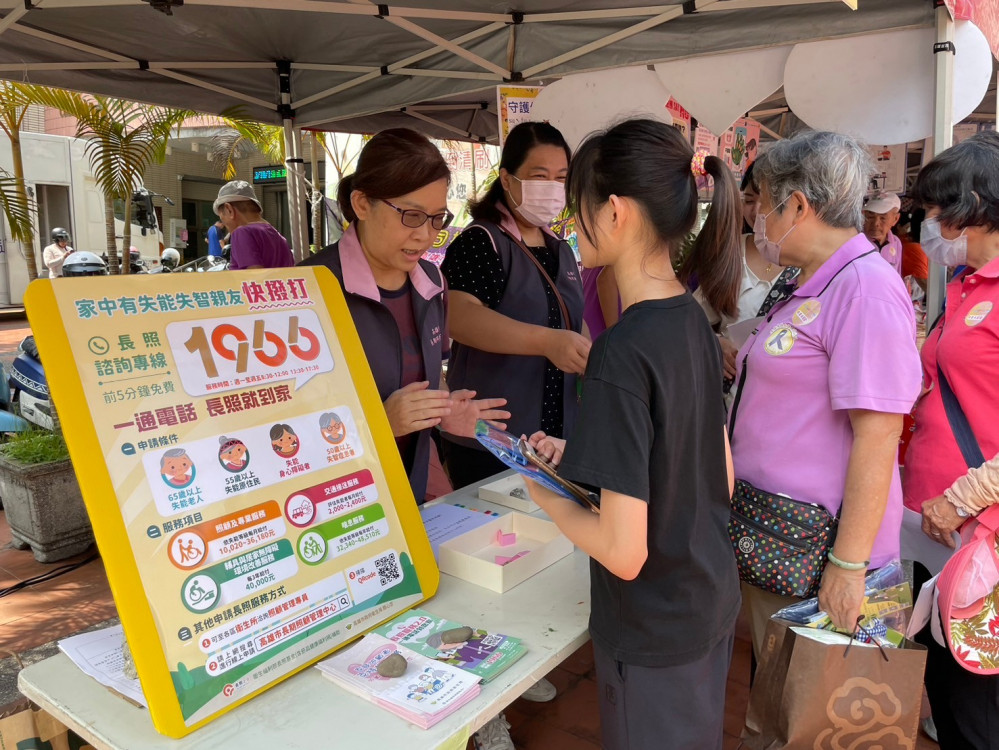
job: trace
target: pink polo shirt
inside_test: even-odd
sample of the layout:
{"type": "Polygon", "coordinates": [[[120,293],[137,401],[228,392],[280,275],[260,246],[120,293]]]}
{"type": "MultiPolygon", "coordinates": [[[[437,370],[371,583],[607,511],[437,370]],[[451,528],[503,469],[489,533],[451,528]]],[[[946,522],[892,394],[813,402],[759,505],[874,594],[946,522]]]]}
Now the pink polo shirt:
{"type": "Polygon", "coordinates": [[[902,240],[889,230],[886,244],[880,248],[880,254],[892,267],[901,277],[903,254],[904,256],[902,240]]]}
{"type": "Polygon", "coordinates": [[[904,493],[906,506],[918,512],[925,501],[939,496],[957,479],[967,473],[968,467],[958,447],[944,409],[939,387],[937,360],[942,362],[950,385],[958,399],[986,459],[990,459],[999,453],[999,308],[999,258],[995,258],[976,272],[965,271],[948,285],[945,317],[928,336],[921,353],[924,370],[924,388],[928,389],[915,408],[915,429],[907,453],[904,493]]]}
{"type": "MultiPolygon", "coordinates": [[[[820,505],[836,515],[841,507],[853,438],[848,410],[859,409],[898,414],[908,413],[920,390],[920,367],[912,305],[901,277],[878,256],[877,249],[860,233],[837,250],[800,289],[773,309],[739,352],[739,368],[748,372],[732,429],[732,449],[736,476],[764,490],[820,505]]],[[[885,515],[871,553],[871,567],[881,566],[898,556],[903,494],[896,462],[885,515]]]]}

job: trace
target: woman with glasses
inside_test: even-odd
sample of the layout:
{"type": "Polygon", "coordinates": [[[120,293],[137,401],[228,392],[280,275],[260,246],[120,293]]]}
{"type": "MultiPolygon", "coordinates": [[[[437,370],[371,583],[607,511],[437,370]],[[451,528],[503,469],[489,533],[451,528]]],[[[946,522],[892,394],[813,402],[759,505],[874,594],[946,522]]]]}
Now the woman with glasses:
{"type": "Polygon", "coordinates": [[[341,284],[418,503],[424,500],[428,476],[431,429],[437,426],[457,435],[472,435],[478,418],[504,420],[503,399],[474,400],[475,393],[467,390],[451,392],[440,389],[442,359],[448,356],[445,289],[439,271],[422,257],[440,231],[454,218],[445,206],[450,173],[438,149],[425,136],[407,129],[390,129],[375,135],[362,150],[355,173],[342,179],[338,191],[338,204],[351,225],[340,240],[305,261],[302,265],[324,265],[331,269],[341,284]]]}
{"type": "MultiPolygon", "coordinates": [[[[505,398],[511,413],[510,430],[519,435],[541,431],[560,438],[571,429],[577,406],[577,376],[584,371],[591,343],[581,333],[584,299],[577,263],[570,246],[548,228],[565,206],[564,185],[571,153],[561,133],[548,123],[530,122],[513,127],[504,144],[498,176],[484,197],[470,208],[474,222],[448,248],[442,269],[449,285],[450,327],[454,342],[447,375],[451,388],[467,388],[505,398]]],[[[443,427],[443,461],[455,488],[473,484],[506,468],[474,440],[464,439],[443,427]]]]}

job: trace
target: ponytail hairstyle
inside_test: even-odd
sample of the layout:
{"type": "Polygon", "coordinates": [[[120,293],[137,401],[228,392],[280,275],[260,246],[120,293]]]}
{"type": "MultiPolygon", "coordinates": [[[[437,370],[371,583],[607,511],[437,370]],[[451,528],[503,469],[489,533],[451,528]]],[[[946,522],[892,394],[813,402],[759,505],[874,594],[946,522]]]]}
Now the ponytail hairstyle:
{"type": "MultiPolygon", "coordinates": [[[[675,252],[694,227],[697,217],[697,184],[691,165],[695,152],[677,129],[655,120],[633,119],[623,122],[602,133],[591,136],[578,150],[570,166],[566,184],[568,203],[583,234],[593,243],[591,229],[593,214],[613,195],[630,198],[640,205],[658,242],[675,252]]],[[[708,303],[722,315],[735,316],[742,274],[742,242],[739,232],[742,222],[740,201],[735,180],[723,161],[711,155],[704,158],[704,172],[714,179],[714,194],[709,215],[678,275],[684,285],[695,273],[708,303]]]]}
{"type": "Polygon", "coordinates": [[[390,200],[410,193],[442,179],[450,180],[450,171],[440,151],[423,135],[410,129],[396,128],[381,131],[365,144],[361,152],[355,172],[343,178],[338,186],[337,199],[341,212],[349,223],[358,220],[351,202],[352,191],[360,191],[371,200],[390,200]]]}
{"type": "MultiPolygon", "coordinates": [[[[504,141],[499,169],[504,169],[511,175],[515,174],[527,159],[530,153],[536,146],[545,145],[555,146],[564,149],[568,162],[572,157],[571,150],[561,132],[549,123],[532,121],[519,124],[512,129],[504,141]]],[[[500,178],[497,176],[481,199],[470,203],[469,210],[471,217],[476,221],[487,221],[497,225],[502,221],[502,216],[496,205],[501,204],[510,210],[500,178]]]]}

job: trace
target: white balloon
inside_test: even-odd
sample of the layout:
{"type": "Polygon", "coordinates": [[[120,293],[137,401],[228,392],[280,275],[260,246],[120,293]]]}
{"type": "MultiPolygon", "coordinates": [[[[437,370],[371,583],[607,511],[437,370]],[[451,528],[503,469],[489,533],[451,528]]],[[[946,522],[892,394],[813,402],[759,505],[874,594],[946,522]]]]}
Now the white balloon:
{"type": "MultiPolygon", "coordinates": [[[[784,81],[787,102],[792,111],[812,128],[844,132],[875,144],[895,144],[922,140],[933,133],[935,63],[932,48],[935,38],[934,29],[918,29],[799,44],[794,47],[786,63],[784,81]]],[[[992,56],[987,40],[979,29],[970,22],[957,22],[955,32],[956,59],[954,65],[954,123],[959,122],[973,112],[987,91],[992,71],[992,56]]]]}
{"type": "Polygon", "coordinates": [[[764,49],[678,60],[655,65],[655,70],[663,84],[682,105],[703,125],[716,134],[721,134],[750,109],[778,89],[782,84],[785,64],[793,46],[781,46],[764,49]]]}
{"type": "Polygon", "coordinates": [[[532,119],[549,122],[560,130],[574,151],[589,134],[606,128],[620,121],[634,117],[652,118],[671,125],[673,121],[665,106],[670,97],[669,91],[664,88],[657,75],[645,66],[627,68],[567,76],[547,86],[538,94],[532,109],[532,119]]]}

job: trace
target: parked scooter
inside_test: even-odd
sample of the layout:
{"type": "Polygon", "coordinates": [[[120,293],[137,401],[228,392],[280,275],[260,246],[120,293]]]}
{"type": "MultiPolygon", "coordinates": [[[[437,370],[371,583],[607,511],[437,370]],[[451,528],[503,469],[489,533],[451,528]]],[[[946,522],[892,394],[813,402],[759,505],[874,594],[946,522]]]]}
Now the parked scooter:
{"type": "Polygon", "coordinates": [[[213,272],[228,270],[229,264],[226,257],[214,256],[208,255],[189,262],[177,267],[174,272],[176,273],[213,272]]]}
{"type": "Polygon", "coordinates": [[[30,431],[31,427],[28,421],[14,413],[14,405],[12,399],[12,392],[4,366],[0,362],[0,432],[6,433],[30,431]]]}
{"type": "MultiPolygon", "coordinates": [[[[28,336],[20,344],[9,377],[4,377],[0,389],[0,408],[9,408],[10,416],[19,419],[14,415],[19,414],[24,425],[18,431],[30,428],[27,422],[52,431],[55,426],[54,413],[46,377],[33,336],[28,336]],[[4,391],[8,396],[4,400],[4,391]]],[[[86,251],[77,251],[70,255],[63,264],[62,277],[78,277],[108,275],[107,264],[96,254],[86,251]]],[[[4,429],[3,423],[15,424],[0,413],[0,431],[15,431],[4,429]]]]}
{"type": "MultiPolygon", "coordinates": [[[[18,412],[23,417],[22,422],[26,421],[48,430],[54,429],[53,409],[47,381],[33,336],[27,336],[18,347],[18,354],[13,363],[10,375],[3,385],[7,390],[12,410],[18,412]]],[[[31,428],[26,423],[24,429],[31,428]]]]}

